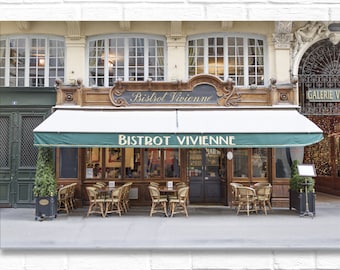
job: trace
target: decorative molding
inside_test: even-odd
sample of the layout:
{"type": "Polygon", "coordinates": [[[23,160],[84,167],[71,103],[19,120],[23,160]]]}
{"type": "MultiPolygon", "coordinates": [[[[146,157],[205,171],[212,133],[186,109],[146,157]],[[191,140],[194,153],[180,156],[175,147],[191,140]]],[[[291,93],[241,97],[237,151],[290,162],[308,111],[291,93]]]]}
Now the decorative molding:
{"type": "Polygon", "coordinates": [[[131,22],[129,21],[120,21],[119,24],[120,29],[124,31],[129,31],[131,28],[131,22]]]}
{"type": "Polygon", "coordinates": [[[313,43],[316,40],[318,40],[329,37],[331,32],[329,31],[327,26],[326,24],[321,22],[313,21],[314,22],[309,22],[295,31],[294,36],[293,57],[306,45],[313,43]]]}
{"type": "Polygon", "coordinates": [[[170,37],[175,39],[178,38],[182,37],[183,36],[182,29],[182,22],[180,21],[171,21],[170,37]]]}
{"type": "Polygon", "coordinates": [[[81,38],[81,22],[79,21],[68,21],[66,22],[67,28],[67,33],[69,38],[75,40],[77,40],[81,38]]]}
{"type": "Polygon", "coordinates": [[[285,22],[283,21],[277,21],[279,22],[275,22],[275,33],[272,35],[275,48],[278,49],[290,49],[291,45],[291,41],[293,40],[293,34],[291,33],[292,29],[292,22],[290,21],[285,22]]]}
{"type": "Polygon", "coordinates": [[[223,31],[226,31],[232,28],[233,26],[233,21],[222,21],[221,23],[221,27],[223,31]]]}
{"type": "Polygon", "coordinates": [[[29,30],[31,26],[31,22],[27,21],[17,21],[16,24],[19,30],[22,31],[27,31],[29,30]]]}

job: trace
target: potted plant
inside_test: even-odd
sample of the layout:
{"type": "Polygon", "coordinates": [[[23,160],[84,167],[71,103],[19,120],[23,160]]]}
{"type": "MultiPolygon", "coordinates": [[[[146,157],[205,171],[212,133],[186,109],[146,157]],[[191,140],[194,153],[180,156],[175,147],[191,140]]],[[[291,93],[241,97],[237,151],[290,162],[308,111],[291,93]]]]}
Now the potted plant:
{"type": "Polygon", "coordinates": [[[54,168],[53,152],[51,148],[44,147],[40,147],[38,151],[38,155],[36,169],[35,181],[34,185],[33,192],[36,202],[36,208],[35,219],[48,217],[50,218],[52,217],[57,218],[57,186],[54,168]]]}
{"type": "Polygon", "coordinates": [[[290,210],[293,208],[302,216],[307,212],[315,215],[315,190],[314,192],[315,180],[311,177],[304,177],[299,175],[298,170],[298,166],[299,162],[296,160],[294,160],[291,169],[290,187],[289,192],[289,196],[290,200],[289,205],[290,210]],[[308,198],[308,212],[306,205],[306,198],[308,198]],[[306,193],[307,190],[307,195],[306,193]]]}

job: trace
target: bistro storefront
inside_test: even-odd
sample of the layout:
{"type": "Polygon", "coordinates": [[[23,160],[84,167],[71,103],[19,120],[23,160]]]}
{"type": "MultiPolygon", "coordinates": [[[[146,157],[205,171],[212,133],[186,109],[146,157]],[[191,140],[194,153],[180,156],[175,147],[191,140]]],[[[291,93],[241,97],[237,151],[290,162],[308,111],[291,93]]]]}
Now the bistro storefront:
{"type": "Polygon", "coordinates": [[[118,82],[111,88],[99,87],[85,88],[79,80],[77,85],[57,85],[57,103],[51,116],[34,130],[34,141],[36,146],[56,147],[57,175],[59,184],[78,182],[77,198],[80,205],[86,204],[85,187],[100,181],[114,181],[117,186],[128,181],[134,183],[130,195],[133,204],[146,205],[150,202],[147,186],[150,181],[163,183],[185,181],[190,185],[190,203],[211,203],[229,205],[229,184],[234,181],[250,184],[258,182],[270,182],[273,186],[273,206],[288,206],[289,166],[295,152],[301,152],[304,146],[319,142],[323,138],[322,131],[313,123],[297,111],[297,107],[292,102],[294,85],[280,87],[273,84],[268,88],[261,88],[254,90],[235,88],[232,81],[223,82],[219,78],[209,75],[198,75],[185,82],[118,82]]]}

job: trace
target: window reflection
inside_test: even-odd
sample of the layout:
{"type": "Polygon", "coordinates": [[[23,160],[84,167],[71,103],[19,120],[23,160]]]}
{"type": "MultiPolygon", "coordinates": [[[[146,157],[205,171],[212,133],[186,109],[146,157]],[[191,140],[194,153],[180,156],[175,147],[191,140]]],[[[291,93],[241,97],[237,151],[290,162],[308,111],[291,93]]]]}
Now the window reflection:
{"type": "Polygon", "coordinates": [[[145,149],[144,152],[144,172],[145,178],[155,178],[160,177],[161,173],[161,162],[160,164],[161,158],[161,150],[159,149],[145,149]]]}
{"type": "Polygon", "coordinates": [[[137,178],[141,177],[141,156],[140,149],[126,148],[125,151],[125,169],[126,177],[129,178],[137,178]]]}
{"type": "Polygon", "coordinates": [[[267,149],[258,148],[254,148],[253,150],[252,148],[252,169],[253,177],[266,177],[267,173],[267,149]]]}
{"type": "Polygon", "coordinates": [[[233,164],[234,168],[234,177],[248,177],[248,149],[235,149],[234,152],[233,164]]]}
{"type": "Polygon", "coordinates": [[[277,148],[275,151],[275,157],[276,167],[275,165],[276,171],[276,178],[289,178],[291,173],[290,162],[291,162],[290,159],[289,148],[277,148]]]}
{"type": "Polygon", "coordinates": [[[102,168],[101,149],[99,148],[87,148],[86,151],[86,178],[101,178],[102,176],[102,168]]]}
{"type": "Polygon", "coordinates": [[[165,150],[164,151],[164,155],[165,173],[165,177],[180,177],[180,161],[179,150],[177,149],[167,149],[165,150]]]}
{"type": "Polygon", "coordinates": [[[107,148],[106,151],[106,155],[105,174],[105,178],[109,178],[120,179],[121,177],[122,157],[122,152],[120,148],[107,148]]]}

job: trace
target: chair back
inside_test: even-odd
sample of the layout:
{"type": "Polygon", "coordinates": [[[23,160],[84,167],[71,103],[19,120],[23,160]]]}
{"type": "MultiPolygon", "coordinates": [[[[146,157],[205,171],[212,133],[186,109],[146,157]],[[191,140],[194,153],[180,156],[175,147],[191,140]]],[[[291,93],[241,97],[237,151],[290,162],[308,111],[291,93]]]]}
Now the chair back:
{"type": "Polygon", "coordinates": [[[179,189],[183,187],[186,187],[188,185],[184,182],[179,182],[175,184],[176,189],[179,189]]]}
{"type": "Polygon", "coordinates": [[[160,192],[158,188],[151,185],[148,186],[148,187],[150,195],[153,201],[154,200],[158,200],[160,197],[160,192]]]}
{"type": "Polygon", "coordinates": [[[237,200],[238,196],[238,190],[237,192],[238,187],[242,187],[243,185],[239,183],[231,182],[233,183],[230,183],[231,188],[232,186],[232,193],[233,199],[237,200]]]}
{"type": "Polygon", "coordinates": [[[264,198],[265,199],[270,199],[272,191],[272,186],[270,185],[266,185],[268,186],[264,186],[260,188],[256,191],[257,196],[260,197],[264,198]]]}
{"type": "Polygon", "coordinates": [[[150,182],[149,185],[157,188],[159,187],[159,183],[154,182],[150,182]]]}
{"type": "Polygon", "coordinates": [[[177,195],[179,200],[182,202],[186,202],[188,198],[189,192],[189,187],[187,186],[183,187],[181,187],[178,191],[177,195]]]}
{"type": "Polygon", "coordinates": [[[88,197],[90,201],[96,201],[97,197],[97,192],[95,187],[86,187],[86,192],[87,190],[88,197]]]}
{"type": "Polygon", "coordinates": [[[69,187],[67,186],[63,186],[65,187],[61,187],[58,191],[58,198],[59,202],[60,200],[64,200],[68,198],[69,196],[69,187]]]}
{"type": "Polygon", "coordinates": [[[249,187],[241,186],[237,188],[238,194],[238,198],[241,200],[252,200],[256,198],[256,193],[255,189],[249,187]]]}

